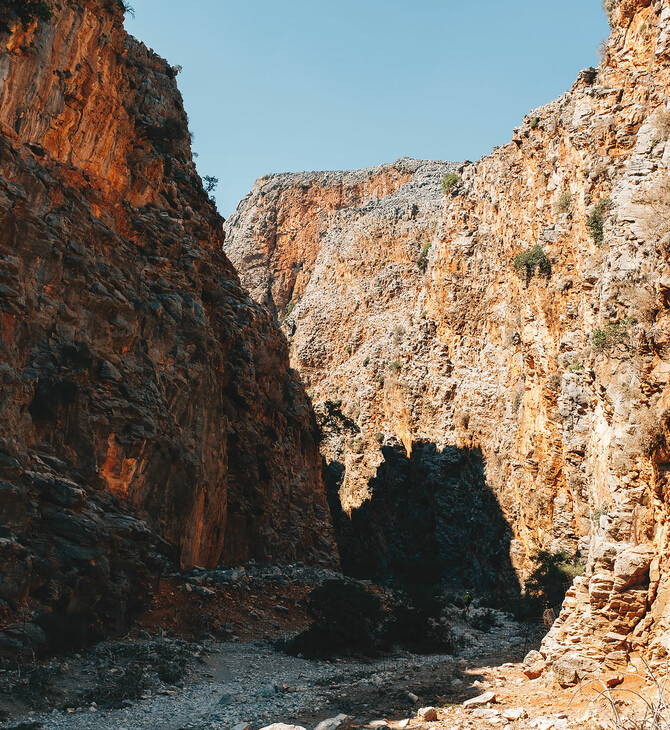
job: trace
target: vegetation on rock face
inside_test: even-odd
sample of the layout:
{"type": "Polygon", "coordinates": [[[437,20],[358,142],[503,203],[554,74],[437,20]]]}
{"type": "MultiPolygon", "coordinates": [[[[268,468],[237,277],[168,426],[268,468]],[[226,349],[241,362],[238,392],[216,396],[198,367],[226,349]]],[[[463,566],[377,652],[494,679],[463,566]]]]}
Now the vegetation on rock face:
{"type": "Polygon", "coordinates": [[[605,214],[611,206],[611,202],[609,198],[604,198],[597,203],[593,211],[589,216],[586,223],[588,231],[595,245],[599,247],[602,245],[604,238],[604,224],[605,214]]]}
{"type": "Polygon", "coordinates": [[[549,278],[551,274],[551,264],[541,245],[537,244],[534,246],[519,254],[515,257],[513,265],[518,274],[524,276],[527,283],[536,273],[545,277],[549,278]]]}
{"type": "Polygon", "coordinates": [[[424,246],[417,260],[417,266],[422,272],[426,272],[428,261],[428,256],[431,246],[431,242],[427,242],[424,246]]]}
{"type": "Polygon", "coordinates": [[[159,147],[165,150],[169,151],[173,149],[176,141],[188,139],[189,134],[188,125],[185,120],[169,117],[162,122],[160,126],[147,126],[145,129],[146,136],[159,147]]]}
{"type": "Polygon", "coordinates": [[[442,190],[445,195],[449,193],[461,180],[461,176],[456,173],[448,173],[443,177],[442,182],[442,190]]]}
{"type": "Polygon", "coordinates": [[[214,176],[207,175],[203,177],[204,188],[206,193],[210,195],[215,191],[219,183],[218,177],[214,176]]]}
{"type": "Polygon", "coordinates": [[[591,343],[595,351],[600,353],[611,349],[619,344],[627,344],[629,340],[629,329],[634,323],[633,319],[627,318],[618,323],[608,323],[602,328],[593,330],[591,334],[591,343]]]}
{"type": "Polygon", "coordinates": [[[531,119],[529,123],[531,129],[534,129],[538,127],[540,121],[539,117],[536,116],[532,118],[531,119]]]}
{"type": "Polygon", "coordinates": [[[45,0],[0,0],[0,33],[10,32],[11,29],[9,23],[13,18],[19,19],[25,29],[35,20],[47,21],[51,18],[53,13],[49,3],[45,0]]]}
{"type": "Polygon", "coordinates": [[[602,5],[605,12],[611,24],[612,14],[616,4],[616,0],[602,0],[602,5]]]}
{"type": "Polygon", "coordinates": [[[548,551],[540,550],[533,556],[536,566],[525,584],[527,598],[537,603],[540,609],[552,608],[560,606],[573,579],[584,572],[578,555],[572,556],[564,549],[554,554],[548,551]]]}
{"type": "Polygon", "coordinates": [[[568,191],[563,191],[559,196],[555,205],[555,212],[559,214],[564,214],[569,212],[572,205],[573,199],[573,195],[568,191]]]}

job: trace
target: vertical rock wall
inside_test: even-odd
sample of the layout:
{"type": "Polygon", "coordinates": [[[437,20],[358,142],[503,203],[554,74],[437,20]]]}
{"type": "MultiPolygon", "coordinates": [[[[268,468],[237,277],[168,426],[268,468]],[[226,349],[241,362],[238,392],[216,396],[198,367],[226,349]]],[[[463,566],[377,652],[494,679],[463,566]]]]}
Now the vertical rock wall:
{"type": "MultiPolygon", "coordinates": [[[[542,651],[553,661],[577,646],[587,659],[620,663],[639,648],[660,660],[668,649],[664,568],[668,553],[666,487],[669,460],[668,405],[668,242],[670,126],[670,11],[664,2],[629,0],[614,4],[611,16],[613,31],[599,69],[583,70],[569,93],[526,116],[510,142],[475,163],[462,165],[458,183],[443,197],[439,181],[452,166],[410,162],[412,178],[389,195],[343,207],[326,217],[314,206],[310,215],[321,222],[310,234],[316,257],[301,297],[290,312],[280,312],[291,341],[292,360],[307,381],[327,433],[323,454],[346,467],[339,496],[346,511],[353,512],[371,496],[371,482],[383,458],[383,447],[402,444],[409,458],[416,443],[482,450],[487,482],[513,532],[509,555],[520,577],[528,574],[536,549],[580,554],[585,564],[542,651]]],[[[258,245],[260,221],[268,221],[264,187],[273,181],[273,207],[280,210],[306,178],[264,178],[227,225],[225,245],[245,278],[274,284],[293,261],[288,255],[281,266],[258,245]]],[[[271,235],[279,240],[286,233],[278,226],[271,235]]]]}
{"type": "Polygon", "coordinates": [[[222,249],[222,221],[203,190],[192,160],[185,114],[170,65],[123,32],[121,4],[111,0],[78,2],[54,2],[54,20],[3,35],[0,50],[0,549],[5,570],[0,578],[0,608],[12,615],[25,608],[29,617],[82,614],[94,629],[123,623],[133,600],[145,596],[166,555],[185,566],[241,562],[249,559],[336,562],[321,472],[314,416],[298,376],[289,366],[286,341],[265,310],[248,298],[222,249]]]}

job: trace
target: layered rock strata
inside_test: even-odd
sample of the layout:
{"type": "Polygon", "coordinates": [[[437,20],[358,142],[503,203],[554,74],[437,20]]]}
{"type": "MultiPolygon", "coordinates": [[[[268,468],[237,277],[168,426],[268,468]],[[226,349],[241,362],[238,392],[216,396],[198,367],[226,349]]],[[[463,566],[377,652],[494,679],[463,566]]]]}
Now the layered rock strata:
{"type": "Polygon", "coordinates": [[[125,622],[129,609],[149,591],[151,579],[167,556],[185,566],[244,562],[249,558],[333,563],[336,559],[321,474],[314,415],[297,374],[290,367],[285,339],[264,309],[251,301],[222,250],[222,222],[202,187],[191,156],[186,114],[174,79],[175,70],[123,30],[123,5],[112,0],[54,1],[54,19],[4,34],[0,48],[0,531],[2,615],[23,609],[46,625],[62,616],[82,615],[84,624],[96,628],[125,622]]]}
{"type": "Polygon", "coordinates": [[[292,361],[308,383],[327,435],[322,449],[327,461],[341,465],[340,503],[353,520],[357,509],[374,495],[372,485],[387,447],[402,444],[409,459],[417,443],[431,443],[439,454],[452,447],[481,450],[487,482],[513,532],[509,555],[520,577],[528,575],[536,549],[580,555],[585,564],[542,651],[551,662],[566,656],[582,673],[605,659],[620,666],[638,649],[659,660],[670,651],[670,624],[666,493],[670,461],[669,404],[670,247],[668,170],[670,165],[670,10],[663,1],[625,0],[611,5],[612,33],[599,68],[583,70],[569,93],[526,116],[511,141],[475,163],[464,163],[452,188],[443,197],[439,181],[451,166],[411,161],[352,175],[300,175],[263,177],[226,226],[226,249],[258,300],[273,300],[291,343],[292,361]],[[410,170],[411,179],[330,211],[321,204],[355,179],[397,174],[410,170]]]}

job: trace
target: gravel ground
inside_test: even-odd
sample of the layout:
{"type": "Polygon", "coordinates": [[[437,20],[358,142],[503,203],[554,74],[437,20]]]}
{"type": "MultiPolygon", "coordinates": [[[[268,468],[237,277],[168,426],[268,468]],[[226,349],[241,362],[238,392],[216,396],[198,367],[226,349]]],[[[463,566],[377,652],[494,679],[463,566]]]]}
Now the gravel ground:
{"type": "Polygon", "coordinates": [[[509,621],[484,634],[468,633],[466,650],[459,656],[420,656],[404,653],[373,661],[350,660],[314,661],[288,656],[277,651],[268,643],[206,643],[199,662],[194,660],[182,686],[160,685],[136,701],[126,700],[120,709],[104,709],[101,702],[80,707],[71,707],[46,713],[37,704],[31,713],[13,717],[0,728],[32,727],[48,730],[139,730],[145,728],[167,730],[229,728],[243,722],[258,728],[273,722],[287,722],[312,727],[322,720],[342,712],[358,719],[361,724],[377,719],[401,719],[413,716],[420,704],[443,704],[459,701],[480,691],[472,669],[492,658],[497,662],[519,657],[528,646],[519,625],[509,621]],[[490,652],[495,646],[505,647],[507,657],[490,652]],[[408,693],[418,695],[418,702],[408,693]]]}

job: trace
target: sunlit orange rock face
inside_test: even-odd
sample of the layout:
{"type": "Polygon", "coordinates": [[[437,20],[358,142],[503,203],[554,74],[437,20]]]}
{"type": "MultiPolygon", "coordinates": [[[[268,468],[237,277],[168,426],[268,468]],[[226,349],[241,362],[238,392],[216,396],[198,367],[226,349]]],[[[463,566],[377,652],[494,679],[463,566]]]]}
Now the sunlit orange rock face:
{"type": "MultiPolygon", "coordinates": [[[[374,511],[389,472],[389,449],[404,450],[408,460],[441,468],[451,450],[481,454],[486,481],[512,533],[506,549],[520,578],[528,577],[536,550],[580,552],[585,573],[578,577],[542,650],[551,661],[575,652],[583,658],[579,671],[605,661],[621,667],[636,650],[662,662],[670,651],[667,497],[670,456],[669,410],[670,246],[670,109],[670,10],[665,2],[629,1],[612,4],[612,33],[599,68],[583,71],[567,94],[525,116],[510,142],[480,160],[458,167],[460,178],[445,196],[439,186],[446,169],[411,160],[356,173],[264,177],[227,223],[225,247],[249,288],[260,301],[271,293],[290,341],[292,362],[302,373],[324,425],[323,454],[339,478],[339,504],[355,518],[358,509],[374,511]],[[400,163],[412,177],[385,195],[324,212],[318,202],[305,211],[306,192],[321,184],[320,201],[361,177],[396,174],[400,163]],[[282,257],[266,242],[294,237],[293,220],[308,220],[313,263],[304,266],[303,243],[282,257]],[[519,255],[539,244],[551,268],[527,274],[519,255]],[[291,297],[286,271],[301,270],[300,297],[291,297]]],[[[450,539],[468,553],[479,545],[476,531],[464,520],[461,534],[452,524],[450,539]]],[[[434,527],[437,546],[443,526],[434,527]]],[[[477,512],[471,518],[485,530],[477,512]]]]}
{"type": "Polygon", "coordinates": [[[238,563],[249,560],[332,562],[336,560],[323,489],[313,413],[298,376],[290,369],[286,341],[265,310],[249,299],[222,250],[222,222],[204,191],[192,160],[185,115],[171,66],[124,32],[119,2],[54,2],[54,19],[2,37],[0,47],[0,499],[0,551],[3,564],[15,566],[0,577],[0,598],[46,615],[81,612],[93,631],[122,624],[167,556],[184,566],[238,563]]]}

